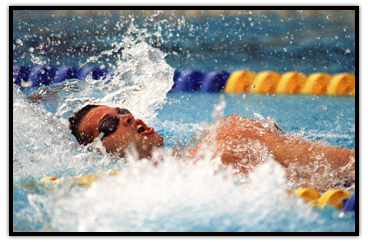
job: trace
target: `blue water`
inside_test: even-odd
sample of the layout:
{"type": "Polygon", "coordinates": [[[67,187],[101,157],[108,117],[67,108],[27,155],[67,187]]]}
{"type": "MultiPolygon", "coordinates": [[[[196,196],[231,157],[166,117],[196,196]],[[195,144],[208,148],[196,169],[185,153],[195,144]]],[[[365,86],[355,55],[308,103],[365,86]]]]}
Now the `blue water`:
{"type": "MultiPolygon", "coordinates": [[[[44,11],[26,11],[16,10],[13,22],[13,64],[33,64],[36,60],[33,56],[39,57],[39,61],[56,66],[77,65],[85,63],[88,57],[95,56],[106,50],[110,50],[115,42],[119,42],[127,32],[128,27],[132,22],[139,28],[145,28],[148,33],[153,33],[145,39],[148,43],[168,55],[164,58],[168,64],[179,71],[190,69],[197,69],[207,72],[217,70],[232,72],[238,70],[250,70],[257,73],[263,71],[270,70],[282,73],[290,71],[298,71],[307,74],[318,72],[326,72],[332,74],[346,72],[355,74],[355,14],[351,11],[320,11],[314,14],[307,14],[297,11],[290,11],[286,14],[280,14],[276,11],[265,13],[254,11],[243,11],[239,14],[205,14],[196,18],[185,13],[161,14],[151,19],[148,14],[143,14],[139,11],[123,13],[119,11],[104,13],[69,15],[58,17],[51,17],[55,13],[44,11]],[[32,53],[28,48],[33,46],[32,53]]],[[[100,59],[99,64],[107,66],[118,57],[112,54],[108,61],[100,59]]]]}
{"type": "MultiPolygon", "coordinates": [[[[185,15],[157,15],[152,20],[146,15],[134,14],[130,16],[118,13],[64,16],[55,17],[47,12],[20,12],[13,20],[13,64],[83,65],[91,57],[98,55],[128,37],[136,40],[141,32],[127,32],[132,21],[141,29],[147,28],[147,47],[134,40],[119,50],[123,53],[130,51],[133,59],[122,64],[130,72],[120,81],[104,86],[94,82],[79,81],[76,85],[60,89],[61,84],[50,86],[51,94],[45,94],[45,86],[39,89],[13,88],[13,231],[20,231],[216,231],[243,232],[266,231],[309,231],[314,232],[355,231],[355,213],[345,214],[334,208],[314,209],[299,199],[288,197],[284,190],[293,186],[285,179],[285,170],[272,159],[259,166],[249,178],[234,176],[229,171],[216,166],[208,159],[193,165],[171,156],[170,152],[178,145],[184,145],[196,134],[203,132],[208,125],[217,120],[213,112],[222,103],[226,104],[222,116],[237,114],[257,119],[272,119],[286,131],[312,140],[322,140],[341,147],[355,149],[355,97],[235,94],[174,93],[169,92],[174,70],[198,69],[203,71],[222,70],[231,71],[248,69],[256,72],[267,70],[282,72],[297,70],[307,74],[320,71],[332,74],[343,72],[355,73],[355,23],[349,12],[320,13],[312,18],[295,11],[286,17],[275,13],[265,14],[255,12],[246,14],[196,18],[185,15]],[[164,157],[165,161],[155,167],[148,161],[137,161],[133,153],[125,159],[117,159],[102,153],[88,151],[77,145],[66,124],[66,120],[75,109],[95,99],[105,103],[128,107],[134,115],[148,122],[165,138],[165,149],[154,154],[155,158],[164,157]],[[87,174],[98,174],[102,177],[88,188],[78,186],[72,178],[87,174]],[[46,99],[38,104],[26,99],[35,93],[42,94],[46,99]],[[42,182],[38,180],[45,176],[63,177],[59,182],[42,182]],[[128,90],[131,80],[139,80],[133,87],[145,87],[116,95],[121,90],[128,90]],[[106,177],[101,174],[114,169],[121,170],[119,175],[106,177]],[[151,59],[139,51],[150,50],[156,58],[151,59]]],[[[106,66],[115,65],[119,57],[102,55],[96,63],[106,66]]]]}
{"type": "MultiPolygon", "coordinates": [[[[340,211],[331,207],[314,210],[301,200],[286,196],[285,189],[290,187],[284,176],[282,167],[273,161],[267,162],[256,170],[251,178],[234,184],[228,173],[222,169],[214,172],[213,168],[205,163],[197,166],[191,166],[164,154],[167,161],[154,168],[150,163],[134,162],[128,165],[122,160],[113,159],[73,147],[73,138],[63,125],[51,126],[43,117],[52,117],[52,113],[38,115],[29,113],[40,111],[38,105],[23,103],[14,114],[16,118],[24,117],[22,121],[29,124],[29,128],[15,125],[15,134],[21,139],[16,138],[15,151],[22,153],[14,156],[13,227],[15,231],[208,231],[249,232],[266,231],[310,231],[314,232],[355,231],[355,213],[341,215],[340,211]],[[51,182],[38,182],[44,176],[72,177],[81,174],[101,173],[113,169],[122,169],[121,176],[102,178],[89,188],[80,188],[65,180],[53,186],[51,182]],[[40,138],[26,138],[33,133],[41,134],[40,138]],[[20,152],[20,141],[29,142],[20,152]],[[40,149],[44,150],[41,156],[40,149]]],[[[208,124],[214,121],[213,110],[223,96],[226,103],[224,115],[235,113],[250,117],[270,116],[286,130],[314,140],[321,139],[342,147],[355,148],[355,133],[354,98],[344,98],[305,96],[298,95],[294,96],[205,94],[198,92],[191,93],[167,93],[167,102],[158,112],[157,118],[154,122],[156,131],[164,136],[166,149],[185,144],[208,124]]]]}

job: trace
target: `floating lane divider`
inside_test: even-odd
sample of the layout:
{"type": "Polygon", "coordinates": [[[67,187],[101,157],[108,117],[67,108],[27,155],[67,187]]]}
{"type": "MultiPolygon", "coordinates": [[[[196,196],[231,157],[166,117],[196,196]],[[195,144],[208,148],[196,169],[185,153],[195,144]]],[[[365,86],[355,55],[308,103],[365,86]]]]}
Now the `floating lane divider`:
{"type": "MultiPolygon", "coordinates": [[[[355,75],[347,73],[341,73],[333,75],[325,73],[313,73],[308,76],[300,72],[287,72],[282,74],[272,71],[264,71],[259,73],[255,73],[250,71],[236,71],[232,73],[224,71],[214,71],[206,73],[199,70],[186,70],[181,72],[175,69],[174,78],[174,85],[170,92],[188,92],[197,91],[209,93],[216,92],[235,93],[274,94],[334,95],[343,96],[355,96],[355,75]]],[[[35,66],[15,65],[13,68],[13,83],[23,87],[36,87],[58,83],[68,79],[75,79],[84,80],[90,74],[94,80],[103,79],[108,83],[114,73],[114,69],[107,70],[94,66],[89,66],[81,68],[72,66],[68,66],[57,68],[49,66],[35,66]]]]}
{"type": "MultiPolygon", "coordinates": [[[[333,189],[325,191],[322,195],[317,191],[313,189],[309,188],[302,188],[295,190],[290,190],[292,189],[285,190],[290,197],[301,198],[309,205],[313,206],[313,208],[317,208],[322,209],[327,206],[334,207],[345,212],[346,213],[351,212],[355,212],[355,194],[346,192],[342,190],[337,189],[333,189]]],[[[85,187],[89,187],[93,182],[99,179],[101,175],[95,174],[89,174],[75,177],[61,178],[57,177],[49,176],[44,177],[38,181],[44,184],[44,188],[47,188],[47,185],[50,185],[50,182],[59,182],[65,180],[69,181],[73,181],[77,186],[85,187]]],[[[102,174],[104,176],[108,176],[117,175],[121,170],[113,170],[102,174]]]]}
{"type": "Polygon", "coordinates": [[[346,212],[355,212],[355,194],[346,192],[342,190],[336,189],[332,189],[325,191],[322,195],[317,191],[313,189],[309,188],[301,188],[294,191],[288,189],[287,192],[290,196],[302,198],[306,203],[316,208],[323,208],[329,206],[337,208],[346,212]]]}

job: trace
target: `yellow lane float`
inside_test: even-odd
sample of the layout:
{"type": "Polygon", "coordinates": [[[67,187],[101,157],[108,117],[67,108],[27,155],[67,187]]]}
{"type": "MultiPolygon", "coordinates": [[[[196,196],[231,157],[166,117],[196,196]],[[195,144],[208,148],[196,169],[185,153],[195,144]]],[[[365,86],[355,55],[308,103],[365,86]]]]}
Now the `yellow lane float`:
{"type": "MultiPolygon", "coordinates": [[[[99,179],[103,176],[104,177],[109,176],[113,176],[118,174],[120,170],[110,170],[112,171],[105,172],[100,175],[98,174],[92,174],[82,175],[74,177],[57,177],[47,176],[40,179],[39,182],[43,183],[46,186],[48,181],[57,182],[68,182],[74,185],[81,187],[89,187],[95,181],[99,179]]],[[[47,186],[44,187],[47,188],[47,186]]]]}
{"type": "Polygon", "coordinates": [[[252,85],[255,75],[253,72],[247,71],[236,71],[231,74],[227,80],[226,85],[224,91],[226,93],[240,93],[249,92],[249,90],[252,85]]]}
{"type": "Polygon", "coordinates": [[[308,188],[301,188],[297,190],[296,189],[295,193],[297,196],[302,198],[308,203],[309,203],[315,200],[317,200],[322,196],[316,190],[308,188]]]}
{"type": "Polygon", "coordinates": [[[56,177],[46,176],[47,177],[43,177],[43,178],[39,180],[42,181],[55,181],[60,178],[56,177]]]}
{"type": "Polygon", "coordinates": [[[344,96],[351,95],[355,95],[355,75],[345,73],[341,73],[334,76],[328,86],[327,93],[327,94],[332,95],[340,95],[344,96]]]}
{"type": "Polygon", "coordinates": [[[306,75],[304,73],[296,72],[287,72],[281,76],[281,78],[277,85],[276,89],[276,93],[279,94],[295,94],[299,93],[307,79],[306,75]]]}
{"type": "Polygon", "coordinates": [[[272,94],[276,92],[276,88],[278,83],[281,78],[281,76],[279,73],[270,71],[265,71],[256,75],[254,79],[253,83],[250,89],[248,90],[252,93],[271,94],[272,94]]]}
{"type": "Polygon", "coordinates": [[[348,193],[342,190],[332,189],[331,190],[327,190],[319,199],[318,202],[319,204],[322,208],[327,205],[335,207],[341,209],[343,208],[343,201],[345,198],[349,198],[353,195],[350,193],[348,193]]]}
{"type": "Polygon", "coordinates": [[[319,95],[324,94],[327,92],[327,87],[331,80],[332,80],[332,76],[328,74],[324,73],[315,73],[310,75],[307,79],[301,92],[303,94],[319,95]]]}

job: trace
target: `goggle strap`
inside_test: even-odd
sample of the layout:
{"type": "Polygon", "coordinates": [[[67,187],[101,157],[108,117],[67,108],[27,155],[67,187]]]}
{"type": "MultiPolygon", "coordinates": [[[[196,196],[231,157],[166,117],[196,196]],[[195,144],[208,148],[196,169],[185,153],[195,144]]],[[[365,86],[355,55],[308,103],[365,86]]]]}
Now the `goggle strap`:
{"type": "Polygon", "coordinates": [[[98,137],[93,141],[96,142],[97,142],[101,140],[104,135],[104,134],[105,133],[101,132],[98,137]]]}

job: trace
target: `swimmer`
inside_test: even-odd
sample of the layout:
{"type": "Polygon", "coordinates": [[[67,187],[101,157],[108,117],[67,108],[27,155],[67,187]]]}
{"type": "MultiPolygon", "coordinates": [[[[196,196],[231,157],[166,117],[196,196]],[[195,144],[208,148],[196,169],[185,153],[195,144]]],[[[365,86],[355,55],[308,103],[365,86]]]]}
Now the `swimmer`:
{"type": "MultiPolygon", "coordinates": [[[[272,155],[274,159],[286,168],[293,165],[307,166],[314,161],[322,160],[332,169],[343,168],[349,166],[349,170],[355,170],[355,151],[350,149],[324,145],[317,141],[311,141],[298,137],[284,135],[276,125],[264,125],[259,121],[253,120],[236,115],[232,115],[221,119],[199,138],[199,142],[192,147],[179,150],[176,154],[182,157],[200,159],[200,151],[202,147],[213,151],[214,156],[219,155],[223,164],[232,166],[245,174],[264,161],[268,155],[272,155]]],[[[126,156],[125,152],[133,143],[138,153],[140,158],[150,158],[154,147],[164,147],[163,137],[155,132],[153,128],[146,125],[142,120],[136,119],[127,109],[96,105],[87,105],[71,117],[69,121],[71,131],[81,145],[89,144],[99,137],[108,153],[116,154],[121,157],[126,156]]]]}

